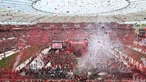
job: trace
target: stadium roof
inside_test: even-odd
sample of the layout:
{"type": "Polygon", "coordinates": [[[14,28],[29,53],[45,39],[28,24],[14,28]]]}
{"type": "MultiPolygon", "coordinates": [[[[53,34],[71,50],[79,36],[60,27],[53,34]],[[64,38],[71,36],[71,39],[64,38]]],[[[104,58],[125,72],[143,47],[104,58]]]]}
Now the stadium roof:
{"type": "Polygon", "coordinates": [[[136,23],[142,21],[145,23],[146,21],[146,0],[75,0],[77,1],[73,0],[0,0],[0,22],[6,24],[11,24],[16,23],[14,24],[34,23],[32,24],[37,23],[42,22],[40,23],[51,22],[111,22],[130,23],[136,23]]]}

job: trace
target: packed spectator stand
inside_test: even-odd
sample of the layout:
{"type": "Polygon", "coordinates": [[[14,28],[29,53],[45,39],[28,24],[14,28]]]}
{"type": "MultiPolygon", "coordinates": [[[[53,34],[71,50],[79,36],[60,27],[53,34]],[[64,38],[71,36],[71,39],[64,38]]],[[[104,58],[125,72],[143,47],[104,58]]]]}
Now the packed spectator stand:
{"type": "MultiPolygon", "coordinates": [[[[41,23],[43,24],[31,25],[20,25],[14,26],[16,25],[1,25],[0,28],[0,53],[4,53],[11,50],[17,51],[18,50],[23,50],[26,46],[30,45],[31,46],[37,46],[36,53],[31,56],[32,58],[26,66],[18,71],[14,71],[12,72],[13,65],[9,66],[12,68],[7,67],[5,68],[0,68],[1,70],[0,75],[0,79],[4,80],[9,79],[11,80],[16,79],[21,80],[24,78],[28,80],[41,80],[43,79],[47,81],[63,79],[63,80],[68,82],[72,81],[72,82],[81,80],[85,81],[92,80],[96,81],[97,76],[95,76],[96,74],[92,76],[88,76],[88,73],[86,72],[82,75],[76,75],[75,69],[76,70],[77,70],[76,65],[77,67],[77,60],[76,53],[69,46],[67,42],[70,41],[76,40],[76,39],[80,41],[80,39],[83,40],[87,41],[86,39],[90,37],[92,34],[96,33],[96,27],[100,27],[105,30],[112,29],[112,32],[107,33],[105,33],[110,35],[110,39],[115,40],[119,39],[118,40],[125,46],[131,46],[130,50],[133,46],[137,46],[133,43],[137,38],[136,34],[134,32],[134,28],[133,30],[132,25],[122,25],[114,23],[108,23],[104,26],[102,26],[102,24],[89,23],[91,24],[81,23],[77,24],[71,23],[41,23]],[[51,46],[51,42],[54,40],[58,40],[61,41],[66,44],[63,45],[63,49],[55,50],[52,49],[45,54],[41,53],[42,50],[51,46]],[[41,60],[42,60],[44,64],[43,68],[39,69],[31,69],[31,63],[38,55],[39,54],[43,55],[41,60]],[[49,66],[48,65],[47,67],[48,63],[50,63],[49,66]],[[94,30],[91,32],[89,31],[94,30]]],[[[138,70],[135,65],[130,64],[131,66],[130,68],[123,64],[123,62],[119,62],[118,59],[114,58],[110,58],[107,65],[104,66],[99,64],[98,67],[104,67],[108,69],[107,75],[103,79],[107,81],[109,80],[116,79],[132,80],[133,78],[133,71],[135,71],[132,67],[136,68],[136,70],[138,70]],[[111,70],[119,70],[123,72],[123,74],[121,73],[117,73],[112,75],[111,70]],[[127,78],[126,76],[122,75],[127,75],[127,78]]],[[[132,56],[133,53],[127,51],[130,49],[126,48],[128,50],[124,50],[128,56],[132,56]]],[[[140,77],[137,78],[144,79],[145,79],[145,74],[139,75],[140,77]]],[[[97,74],[100,73],[100,69],[98,72],[96,68],[97,74]]],[[[0,61],[5,61],[5,56],[4,58],[0,61]]],[[[30,52],[25,52],[25,54],[32,53],[30,52]]],[[[27,60],[23,60],[22,63],[27,60]]],[[[34,61],[37,63],[40,61],[34,61]]],[[[140,70],[142,72],[146,70],[140,70]]],[[[14,61],[13,64],[16,60],[12,60],[14,61]]],[[[136,60],[138,59],[133,59],[136,60]]],[[[19,63],[18,66],[20,65],[19,63]]]]}

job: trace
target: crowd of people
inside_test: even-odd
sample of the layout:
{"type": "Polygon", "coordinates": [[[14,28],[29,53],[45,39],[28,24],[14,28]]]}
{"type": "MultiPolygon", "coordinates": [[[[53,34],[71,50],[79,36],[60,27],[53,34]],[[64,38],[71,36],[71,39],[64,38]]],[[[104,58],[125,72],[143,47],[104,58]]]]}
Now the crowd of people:
{"type": "MultiPolygon", "coordinates": [[[[118,61],[118,59],[114,58],[109,58],[105,64],[98,62],[95,67],[95,68],[90,70],[91,72],[95,72],[90,75],[90,77],[88,77],[88,72],[82,75],[78,75],[78,71],[77,66],[78,61],[74,53],[71,53],[67,51],[62,49],[63,50],[53,50],[49,51],[47,55],[43,55],[43,52],[42,55],[42,59],[44,66],[41,68],[36,69],[32,69],[29,65],[25,67],[18,72],[19,75],[24,76],[28,78],[35,79],[81,79],[85,80],[94,78],[94,79],[99,77],[98,74],[98,73],[102,72],[102,71],[107,73],[106,79],[117,79],[121,78],[130,79],[132,78],[131,72],[123,62],[118,61]],[[50,64],[48,67],[47,65],[50,63],[50,64]],[[125,76],[122,75],[127,75],[127,77],[125,76]],[[93,76],[96,75],[98,76],[93,76]]],[[[88,38],[94,33],[88,33],[92,30],[84,29],[69,29],[65,30],[59,29],[55,29],[54,31],[50,30],[39,29],[43,27],[41,25],[40,28],[27,31],[22,31],[18,33],[17,31],[14,31],[14,34],[13,34],[10,32],[8,32],[12,34],[7,35],[10,36],[16,34],[15,35],[14,37],[16,37],[27,34],[26,32],[30,35],[28,39],[27,37],[28,44],[42,45],[46,45],[50,44],[47,42],[51,42],[52,39],[61,38],[60,40],[78,38],[82,37],[83,38],[88,38]]],[[[110,35],[116,37],[109,37],[112,39],[119,39],[122,44],[127,45],[133,45],[133,42],[136,37],[135,38],[134,30],[130,29],[113,28],[114,32],[110,32],[110,35]]],[[[0,46],[1,44],[0,48],[4,48],[5,44],[10,43],[12,43],[13,44],[9,44],[8,48],[12,47],[15,42],[17,43],[21,43],[14,39],[13,42],[11,40],[5,43],[1,43],[0,46]]],[[[1,33],[0,32],[0,37],[6,38],[10,38],[9,37],[5,37],[5,35],[1,33]]],[[[35,61],[36,63],[40,61],[35,61]]]]}
{"type": "MultiPolygon", "coordinates": [[[[86,71],[86,69],[81,72],[79,70],[77,66],[78,64],[78,60],[73,53],[70,53],[65,50],[50,50],[48,54],[43,56],[42,58],[44,65],[42,68],[39,68],[33,69],[30,67],[29,66],[25,67],[19,71],[19,75],[29,77],[27,78],[38,79],[72,79],[81,80],[94,79],[98,79],[96,78],[101,77],[97,74],[101,72],[105,72],[107,73],[106,77],[103,78],[105,79],[132,79],[131,70],[130,72],[126,65],[125,66],[123,62],[118,61],[118,59],[113,58],[109,58],[105,64],[99,62],[97,63],[95,68],[89,70],[88,68],[86,71]],[[50,63],[50,65],[47,64],[50,63]]],[[[36,61],[37,64],[40,61],[36,61]]],[[[101,61],[105,61],[103,60],[101,59],[101,61]]]]}
{"type": "MultiPolygon", "coordinates": [[[[61,78],[59,79],[64,78],[68,78],[68,76],[67,76],[69,72],[73,71],[74,67],[75,69],[76,63],[75,55],[67,53],[64,53],[64,51],[52,50],[46,55],[43,55],[42,59],[44,64],[44,66],[40,69],[41,68],[35,69],[31,69],[31,67],[29,67],[29,66],[20,70],[20,74],[23,74],[21,75],[25,74],[25,76],[29,76],[33,78],[54,78],[58,79],[61,78]],[[47,64],[50,63],[50,65],[47,64]]],[[[39,61],[34,61],[37,63],[39,63],[39,61]]]]}

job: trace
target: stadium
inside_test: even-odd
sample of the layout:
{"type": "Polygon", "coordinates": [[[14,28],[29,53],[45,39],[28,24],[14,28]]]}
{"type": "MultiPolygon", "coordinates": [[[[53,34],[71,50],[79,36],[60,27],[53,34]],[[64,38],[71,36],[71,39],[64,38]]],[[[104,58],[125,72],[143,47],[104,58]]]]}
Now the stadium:
{"type": "Polygon", "coordinates": [[[145,82],[146,80],[146,5],[146,0],[0,0],[0,82],[145,82]]]}

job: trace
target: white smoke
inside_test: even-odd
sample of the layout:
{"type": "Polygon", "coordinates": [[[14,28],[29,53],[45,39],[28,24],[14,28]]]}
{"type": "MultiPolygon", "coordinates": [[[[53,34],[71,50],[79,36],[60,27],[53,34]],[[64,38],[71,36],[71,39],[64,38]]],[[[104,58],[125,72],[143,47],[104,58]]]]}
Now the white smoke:
{"type": "Polygon", "coordinates": [[[121,47],[121,45],[119,41],[117,40],[119,39],[116,39],[117,41],[111,39],[111,35],[109,34],[113,31],[111,29],[107,28],[99,28],[90,32],[92,32],[92,33],[91,37],[88,40],[88,50],[87,54],[84,55],[78,62],[78,66],[79,70],[85,70],[83,69],[88,70],[93,69],[98,67],[99,68],[104,68],[104,67],[107,63],[109,58],[113,58],[113,56],[109,51],[109,49],[112,49],[114,47],[121,47]]]}

